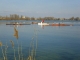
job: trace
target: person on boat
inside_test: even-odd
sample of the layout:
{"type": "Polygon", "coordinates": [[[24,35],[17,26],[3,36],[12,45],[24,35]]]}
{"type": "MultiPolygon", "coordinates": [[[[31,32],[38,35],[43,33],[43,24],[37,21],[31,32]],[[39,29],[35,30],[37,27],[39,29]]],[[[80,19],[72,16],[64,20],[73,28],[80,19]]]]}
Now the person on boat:
{"type": "Polygon", "coordinates": [[[42,20],[42,23],[44,23],[44,20],[42,20]]]}

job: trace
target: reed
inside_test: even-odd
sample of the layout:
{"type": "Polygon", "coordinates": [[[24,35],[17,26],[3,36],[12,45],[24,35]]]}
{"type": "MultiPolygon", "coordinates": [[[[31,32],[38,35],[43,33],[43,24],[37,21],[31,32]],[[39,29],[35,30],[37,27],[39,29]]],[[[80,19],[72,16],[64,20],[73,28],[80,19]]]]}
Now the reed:
{"type": "MultiPolygon", "coordinates": [[[[17,40],[17,43],[18,47],[17,45],[18,51],[18,57],[16,57],[15,50],[14,42],[11,40],[10,41],[12,47],[14,52],[13,54],[14,60],[36,60],[36,56],[37,44],[38,44],[37,41],[38,43],[37,38],[37,31],[38,30],[34,29],[34,34],[31,40],[30,45],[29,51],[29,55],[27,59],[23,58],[22,47],[22,42],[21,44],[18,42],[21,42],[17,39],[19,38],[18,35],[18,31],[14,26],[14,36],[15,36],[17,40]]],[[[8,46],[6,41],[5,50],[4,52],[3,49],[4,48],[2,42],[0,40],[0,46],[2,51],[3,59],[4,60],[8,60],[7,54],[7,50],[8,46]]],[[[2,59],[1,58],[1,60],[2,60],[2,59]]]]}
{"type": "Polygon", "coordinates": [[[18,48],[18,52],[19,60],[20,60],[20,55],[19,44],[18,40],[17,39],[18,48]]]}
{"type": "Polygon", "coordinates": [[[32,57],[30,55],[27,60],[32,60],[32,57]]]}
{"type": "Polygon", "coordinates": [[[15,52],[14,43],[12,40],[10,40],[12,47],[14,51],[14,60],[16,60],[15,52]]]}
{"type": "Polygon", "coordinates": [[[36,43],[35,50],[35,55],[36,57],[36,52],[38,45],[37,33],[38,31],[39,30],[35,29],[35,39],[36,43]]]}
{"type": "Polygon", "coordinates": [[[22,49],[22,41],[21,44],[21,50],[20,48],[21,52],[21,60],[23,60],[23,56],[22,49]]]}
{"type": "Polygon", "coordinates": [[[36,57],[37,44],[37,31],[38,30],[34,29],[34,34],[31,41],[29,51],[29,55],[27,59],[28,60],[36,60],[35,56],[36,57]]]}
{"type": "Polygon", "coordinates": [[[14,26],[14,36],[16,37],[18,46],[18,52],[19,60],[20,60],[20,54],[19,47],[18,36],[18,31],[14,26]]]}
{"type": "Polygon", "coordinates": [[[36,33],[34,33],[35,37],[35,44],[34,55],[34,60],[36,60],[35,56],[36,58],[36,53],[38,45],[37,33],[39,31],[35,28],[34,32],[36,33]]]}
{"type": "Polygon", "coordinates": [[[6,41],[5,50],[5,56],[6,60],[8,60],[7,55],[7,51],[8,45],[7,47],[7,43],[6,41]]]}
{"type": "Polygon", "coordinates": [[[18,31],[14,26],[14,35],[18,40],[18,31]]]}
{"type": "Polygon", "coordinates": [[[2,46],[3,46],[2,42],[0,40],[0,45],[2,52],[3,56],[3,60],[7,59],[5,57],[5,56],[2,46]]]}

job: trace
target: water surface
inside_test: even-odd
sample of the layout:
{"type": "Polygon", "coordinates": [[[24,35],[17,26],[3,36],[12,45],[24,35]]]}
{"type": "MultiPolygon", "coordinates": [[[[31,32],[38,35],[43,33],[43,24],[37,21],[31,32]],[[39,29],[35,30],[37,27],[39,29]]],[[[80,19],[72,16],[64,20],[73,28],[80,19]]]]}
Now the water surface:
{"type": "MultiPolygon", "coordinates": [[[[29,21],[0,21],[0,40],[3,44],[4,45],[6,45],[6,42],[8,46],[7,51],[7,55],[9,60],[11,59],[13,60],[14,56],[13,58],[14,53],[12,52],[14,52],[11,45],[10,41],[11,39],[14,43],[15,48],[16,52],[16,56],[18,57],[17,50],[18,44],[17,46],[17,41],[18,40],[20,47],[22,44],[22,52],[24,56],[24,58],[28,58],[29,54],[30,42],[31,44],[32,38],[34,38],[33,42],[34,44],[34,48],[36,47],[36,43],[37,43],[36,56],[35,55],[36,60],[80,60],[80,25],[79,27],[80,23],[80,22],[74,21],[71,22],[71,21],[46,21],[45,22],[51,23],[55,22],[54,23],[62,22],[60,23],[73,24],[75,25],[73,26],[45,26],[43,27],[36,24],[26,25],[16,26],[16,29],[18,30],[19,37],[20,38],[16,39],[16,37],[14,37],[14,28],[15,26],[11,25],[6,25],[6,23],[15,22],[20,22],[24,23],[22,22],[28,23],[35,22],[33,20],[29,21]]],[[[4,57],[2,55],[2,53],[1,48],[0,50],[0,58],[4,57]]],[[[3,45],[3,50],[5,47],[3,45]]],[[[41,22],[39,21],[38,21],[36,22],[41,22]]]]}

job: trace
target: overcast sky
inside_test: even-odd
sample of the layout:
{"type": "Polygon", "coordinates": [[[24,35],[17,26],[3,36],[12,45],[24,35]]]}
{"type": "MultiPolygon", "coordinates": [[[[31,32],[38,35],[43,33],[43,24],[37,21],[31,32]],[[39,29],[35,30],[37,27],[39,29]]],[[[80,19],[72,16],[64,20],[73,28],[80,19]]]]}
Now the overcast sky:
{"type": "Polygon", "coordinates": [[[59,18],[57,17],[63,18],[61,17],[68,18],[73,16],[76,17],[80,17],[80,0],[0,0],[0,15],[3,16],[12,14],[16,14],[23,15],[31,17],[43,17],[47,16],[45,17],[49,16],[59,18]]]}

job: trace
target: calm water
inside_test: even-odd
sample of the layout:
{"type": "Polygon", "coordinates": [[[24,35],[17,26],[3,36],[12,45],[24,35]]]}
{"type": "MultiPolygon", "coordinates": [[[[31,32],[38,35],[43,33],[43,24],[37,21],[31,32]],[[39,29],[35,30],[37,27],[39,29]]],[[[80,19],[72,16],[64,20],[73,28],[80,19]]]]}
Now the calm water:
{"type": "MultiPolygon", "coordinates": [[[[7,52],[6,53],[9,60],[13,60],[14,56],[13,57],[14,53],[13,49],[10,42],[11,39],[14,43],[14,46],[16,54],[16,57],[18,57],[17,48],[18,47],[17,42],[18,41],[20,47],[20,49],[22,45],[22,53],[24,57],[24,58],[28,58],[29,54],[29,49],[33,49],[31,47],[33,46],[35,50],[36,48],[36,57],[35,55],[36,60],[80,60],[80,20],[79,22],[75,21],[61,21],[63,22],[59,21],[44,21],[50,23],[51,23],[55,22],[53,23],[62,22],[60,23],[64,22],[62,23],[72,24],[76,26],[59,26],[61,27],[57,26],[46,26],[42,27],[36,24],[26,25],[16,26],[16,30],[17,28],[19,37],[17,40],[16,37],[14,37],[14,28],[15,26],[11,25],[6,25],[6,23],[15,22],[15,21],[0,21],[0,40],[3,44],[2,49],[3,47],[4,52],[5,51],[5,47],[6,43],[8,47],[7,50],[7,52]],[[33,44],[32,45],[32,46],[29,45],[33,44]]],[[[16,22],[29,23],[33,22],[32,20],[30,21],[18,21],[16,22]]],[[[0,49],[0,58],[3,58],[2,53],[1,47],[0,49]]],[[[39,22],[38,20],[37,22],[39,22]]]]}

